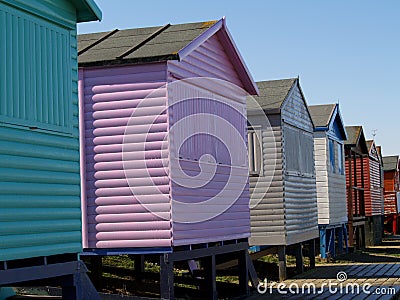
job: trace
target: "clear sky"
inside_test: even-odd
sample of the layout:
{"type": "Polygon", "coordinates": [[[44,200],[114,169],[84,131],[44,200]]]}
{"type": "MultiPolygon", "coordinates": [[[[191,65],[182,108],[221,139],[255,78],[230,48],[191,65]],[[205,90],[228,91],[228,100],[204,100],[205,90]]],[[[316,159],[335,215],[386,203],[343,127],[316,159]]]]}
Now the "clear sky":
{"type": "Polygon", "coordinates": [[[400,1],[396,0],[373,1],[369,0],[337,0],[333,1],[311,0],[220,1],[216,0],[187,1],[95,0],[103,12],[103,21],[78,25],[78,33],[107,31],[116,28],[120,29],[213,20],[226,16],[228,27],[255,80],[269,80],[300,76],[300,82],[308,104],[334,103],[339,101],[343,117],[346,125],[363,125],[366,138],[371,140],[373,130],[377,130],[375,141],[382,146],[384,155],[400,154],[400,1]]]}

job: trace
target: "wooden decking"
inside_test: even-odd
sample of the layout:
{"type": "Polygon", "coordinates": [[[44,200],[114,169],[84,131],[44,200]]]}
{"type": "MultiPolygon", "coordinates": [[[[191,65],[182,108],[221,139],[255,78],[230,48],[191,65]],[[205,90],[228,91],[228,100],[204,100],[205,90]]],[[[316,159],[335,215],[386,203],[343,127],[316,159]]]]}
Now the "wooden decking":
{"type": "MultiPolygon", "coordinates": [[[[319,266],[314,269],[288,280],[282,282],[287,288],[283,290],[288,294],[280,294],[277,288],[272,288],[272,294],[270,293],[271,289],[269,288],[266,293],[262,295],[257,292],[247,299],[289,299],[293,300],[298,299],[327,299],[331,300],[364,299],[371,300],[396,299],[400,292],[400,263],[348,263],[344,264],[331,264],[319,266]],[[347,276],[347,280],[339,281],[337,277],[339,272],[343,276],[347,276]],[[327,288],[330,282],[333,292],[327,288]],[[295,293],[288,291],[291,285],[295,293]],[[361,288],[357,293],[357,286],[361,288]],[[364,286],[367,292],[362,291],[364,286]],[[297,287],[299,287],[299,292],[297,293],[297,287]],[[304,287],[304,293],[301,288],[304,287]],[[312,288],[308,289],[311,284],[312,288]],[[335,288],[338,290],[334,293],[335,288]]],[[[269,287],[272,284],[268,283],[269,287]]]]}

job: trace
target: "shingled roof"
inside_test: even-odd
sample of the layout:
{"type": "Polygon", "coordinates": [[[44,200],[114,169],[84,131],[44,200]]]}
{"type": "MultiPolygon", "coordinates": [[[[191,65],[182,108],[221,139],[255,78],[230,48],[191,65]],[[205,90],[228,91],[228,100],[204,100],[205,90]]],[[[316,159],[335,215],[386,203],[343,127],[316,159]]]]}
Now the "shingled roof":
{"type": "Polygon", "coordinates": [[[392,171],[397,169],[399,158],[399,156],[385,156],[387,157],[383,157],[383,167],[384,171],[392,171]]]}
{"type": "Polygon", "coordinates": [[[360,135],[362,131],[362,126],[347,126],[345,127],[348,137],[348,138],[345,142],[346,145],[356,145],[358,141],[360,135]]]}
{"type": "Polygon", "coordinates": [[[325,127],[329,126],[330,121],[334,112],[334,110],[336,106],[336,104],[325,104],[323,105],[317,105],[309,106],[309,110],[314,124],[317,127],[325,127]]]}
{"type": "Polygon", "coordinates": [[[78,61],[81,66],[90,65],[102,65],[108,63],[119,63],[123,60],[130,63],[135,62],[139,62],[164,61],[170,59],[178,59],[178,52],[218,21],[208,21],[202,22],[173,25],[169,24],[162,26],[121,30],[117,29],[107,32],[84,34],[78,36],[78,61]]]}
{"type": "Polygon", "coordinates": [[[363,127],[361,126],[346,126],[345,129],[347,133],[347,139],[344,143],[346,147],[360,146],[358,147],[360,147],[363,154],[368,154],[368,150],[367,145],[363,131],[363,127]]]}
{"type": "MultiPolygon", "coordinates": [[[[266,81],[256,82],[259,90],[259,96],[253,97],[264,111],[279,111],[282,105],[289,93],[292,87],[298,79],[296,78],[289,78],[291,79],[286,79],[266,81]]],[[[256,109],[253,102],[248,100],[248,105],[247,107],[249,110],[256,109]]]]}

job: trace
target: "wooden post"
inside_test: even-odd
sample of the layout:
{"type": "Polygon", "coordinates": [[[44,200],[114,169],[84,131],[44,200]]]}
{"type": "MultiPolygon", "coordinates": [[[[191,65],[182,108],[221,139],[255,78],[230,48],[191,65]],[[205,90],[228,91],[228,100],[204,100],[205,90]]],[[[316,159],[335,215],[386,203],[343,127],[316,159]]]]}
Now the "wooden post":
{"type": "Polygon", "coordinates": [[[168,260],[168,254],[165,254],[160,256],[160,298],[170,300],[174,299],[174,283],[173,262],[168,260]]]}
{"type": "Polygon", "coordinates": [[[279,268],[279,280],[282,281],[286,280],[287,276],[286,269],[286,246],[278,246],[278,250],[279,268]]]}
{"type": "Polygon", "coordinates": [[[309,243],[309,256],[310,264],[310,268],[315,268],[315,255],[316,257],[315,248],[316,243],[315,239],[312,239],[309,243]]]}
{"type": "Polygon", "coordinates": [[[338,229],[338,253],[343,253],[343,225],[339,228],[338,229]]]}
{"type": "Polygon", "coordinates": [[[102,257],[100,256],[95,255],[90,257],[90,277],[94,285],[98,290],[102,285],[102,265],[103,267],[102,261],[102,257]]]}
{"type": "Polygon", "coordinates": [[[296,270],[298,274],[302,274],[304,271],[303,250],[302,252],[302,243],[299,243],[295,245],[296,249],[296,266],[296,270]]]}
{"type": "Polygon", "coordinates": [[[330,233],[330,247],[329,251],[332,257],[335,257],[336,256],[335,241],[336,239],[335,228],[332,228],[330,233]]]}
{"type": "Polygon", "coordinates": [[[80,273],[72,275],[66,276],[62,283],[62,299],[78,300],[83,299],[83,293],[82,288],[80,282],[81,282],[80,277],[80,273]]]}
{"type": "Polygon", "coordinates": [[[350,148],[347,155],[348,157],[348,179],[349,177],[348,184],[347,192],[348,198],[348,245],[349,247],[353,247],[354,243],[353,226],[353,166],[353,161],[352,152],[350,148]]]}
{"type": "Polygon", "coordinates": [[[326,244],[326,228],[324,227],[320,227],[320,250],[321,258],[326,260],[327,256],[326,251],[327,253],[326,244]]]}
{"type": "Polygon", "coordinates": [[[240,294],[243,295],[249,295],[250,291],[249,286],[249,278],[248,273],[249,275],[248,268],[248,258],[247,260],[248,251],[249,250],[245,249],[238,252],[239,257],[238,258],[239,278],[239,282],[240,294]]]}
{"type": "Polygon", "coordinates": [[[394,214],[393,217],[392,226],[393,234],[396,235],[397,235],[397,214],[394,214]]]}
{"type": "Polygon", "coordinates": [[[216,256],[213,255],[206,257],[203,260],[203,266],[205,273],[205,279],[206,297],[207,299],[216,300],[218,299],[218,296],[216,284],[216,268],[215,257],[216,256]]]}
{"type": "Polygon", "coordinates": [[[134,268],[135,278],[136,280],[140,280],[145,270],[144,263],[144,255],[136,255],[133,257],[134,261],[134,268]]]}

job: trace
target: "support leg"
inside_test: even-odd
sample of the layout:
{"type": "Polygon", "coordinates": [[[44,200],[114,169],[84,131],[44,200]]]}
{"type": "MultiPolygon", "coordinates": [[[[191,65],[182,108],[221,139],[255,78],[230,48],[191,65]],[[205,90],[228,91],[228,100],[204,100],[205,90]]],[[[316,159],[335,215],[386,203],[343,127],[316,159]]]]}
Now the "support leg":
{"type": "Polygon", "coordinates": [[[337,229],[338,231],[338,253],[343,253],[343,226],[337,229]]]}
{"type": "Polygon", "coordinates": [[[326,246],[327,248],[326,232],[326,228],[321,227],[320,230],[320,254],[322,259],[326,259],[327,257],[327,251],[326,246]]]}
{"type": "Polygon", "coordinates": [[[160,293],[161,299],[168,299],[166,300],[174,299],[174,283],[173,262],[168,261],[168,254],[165,254],[160,256],[160,293]]]}
{"type": "Polygon", "coordinates": [[[349,242],[348,235],[347,226],[345,225],[343,225],[344,236],[345,244],[346,254],[348,254],[349,248],[349,242]]]}
{"type": "Polygon", "coordinates": [[[296,270],[298,274],[302,274],[304,271],[303,250],[302,252],[302,243],[299,243],[295,245],[296,249],[296,270]]]}
{"type": "Polygon", "coordinates": [[[394,214],[393,217],[393,222],[392,224],[393,228],[392,228],[394,236],[395,235],[397,235],[397,214],[394,214]]]}
{"type": "Polygon", "coordinates": [[[335,232],[335,228],[332,228],[330,231],[330,247],[329,251],[331,255],[331,257],[335,257],[336,256],[335,245],[335,239],[336,235],[335,232]]]}
{"type": "Polygon", "coordinates": [[[90,258],[90,277],[92,282],[97,289],[102,286],[102,268],[103,266],[102,261],[102,257],[100,256],[93,256],[91,257],[90,258]]]}
{"type": "Polygon", "coordinates": [[[80,273],[72,275],[66,276],[63,278],[62,287],[62,299],[75,300],[79,300],[83,299],[82,287],[81,286],[80,281],[81,283],[80,277],[80,273]]]}
{"type": "Polygon", "coordinates": [[[287,276],[286,269],[286,246],[278,246],[278,250],[279,268],[279,280],[282,281],[286,280],[287,276]]]}
{"type": "Polygon", "coordinates": [[[247,255],[248,253],[246,248],[245,250],[241,250],[238,254],[239,255],[238,260],[239,276],[239,280],[240,294],[243,295],[249,295],[250,291],[249,287],[248,264],[247,255]]]}
{"type": "Polygon", "coordinates": [[[144,269],[144,255],[135,255],[134,258],[134,265],[135,275],[135,279],[140,280],[145,270],[144,269]]]}
{"type": "Polygon", "coordinates": [[[206,297],[207,299],[216,300],[218,299],[218,297],[216,285],[216,270],[215,257],[216,256],[212,255],[203,259],[203,265],[205,273],[205,277],[206,297]]]}
{"type": "Polygon", "coordinates": [[[352,222],[349,222],[348,227],[348,247],[354,247],[354,228],[352,222]]]}
{"type": "Polygon", "coordinates": [[[315,268],[315,255],[316,257],[315,248],[315,243],[316,245],[315,239],[312,239],[309,243],[309,256],[310,264],[310,268],[315,268]]]}

